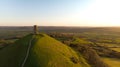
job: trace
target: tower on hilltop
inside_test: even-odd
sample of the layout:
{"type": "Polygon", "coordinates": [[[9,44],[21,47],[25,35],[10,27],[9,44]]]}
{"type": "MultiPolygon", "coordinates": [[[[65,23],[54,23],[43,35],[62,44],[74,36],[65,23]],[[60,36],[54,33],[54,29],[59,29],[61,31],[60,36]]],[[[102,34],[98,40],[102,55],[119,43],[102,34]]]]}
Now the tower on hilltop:
{"type": "Polygon", "coordinates": [[[38,26],[36,25],[34,25],[34,34],[38,34],[38,26]]]}

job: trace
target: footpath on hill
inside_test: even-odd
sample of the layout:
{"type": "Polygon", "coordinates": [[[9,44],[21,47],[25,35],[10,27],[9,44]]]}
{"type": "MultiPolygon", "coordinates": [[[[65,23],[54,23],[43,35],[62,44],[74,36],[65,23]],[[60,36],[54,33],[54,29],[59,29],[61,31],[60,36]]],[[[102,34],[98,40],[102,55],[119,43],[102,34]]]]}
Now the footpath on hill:
{"type": "Polygon", "coordinates": [[[30,40],[28,44],[29,45],[27,49],[25,57],[21,65],[21,67],[24,67],[29,55],[31,46],[32,44],[33,39],[34,41],[34,34],[33,36],[30,40]]]}
{"type": "Polygon", "coordinates": [[[45,34],[39,34],[37,35],[29,34],[18,40],[12,45],[9,46],[5,48],[0,51],[0,67],[90,67],[90,66],[82,56],[83,55],[81,55],[77,53],[71,48],[67,46],[59,41],[45,34]],[[61,61],[58,61],[59,60],[61,61]]]}

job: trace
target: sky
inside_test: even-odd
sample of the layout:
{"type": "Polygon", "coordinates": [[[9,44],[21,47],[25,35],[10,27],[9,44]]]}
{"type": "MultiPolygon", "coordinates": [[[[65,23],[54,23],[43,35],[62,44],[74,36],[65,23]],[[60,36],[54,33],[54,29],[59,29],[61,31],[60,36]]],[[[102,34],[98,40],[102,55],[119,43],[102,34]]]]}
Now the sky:
{"type": "Polygon", "coordinates": [[[120,0],[0,0],[0,26],[30,26],[34,25],[45,26],[104,26],[120,26],[120,0]]]}

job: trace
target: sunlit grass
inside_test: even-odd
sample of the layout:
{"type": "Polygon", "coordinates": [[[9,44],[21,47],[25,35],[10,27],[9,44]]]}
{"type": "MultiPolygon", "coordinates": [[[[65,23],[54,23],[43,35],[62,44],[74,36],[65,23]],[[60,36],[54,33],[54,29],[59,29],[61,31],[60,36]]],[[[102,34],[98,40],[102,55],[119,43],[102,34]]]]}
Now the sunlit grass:
{"type": "Polygon", "coordinates": [[[106,63],[111,67],[120,67],[120,59],[110,58],[102,58],[105,63],[106,63]]]}
{"type": "MultiPolygon", "coordinates": [[[[83,57],[82,55],[79,55],[73,50],[69,47],[58,41],[53,38],[50,37],[44,34],[39,34],[41,35],[35,35],[34,40],[32,42],[32,46],[30,50],[30,53],[25,64],[25,67],[90,67],[90,66],[83,57]],[[76,62],[78,63],[75,63],[76,62]]],[[[20,67],[26,54],[26,52],[29,42],[33,35],[28,35],[24,37],[19,40],[18,40],[13,44],[15,45],[11,45],[5,48],[0,51],[0,67],[20,67]]]]}
{"type": "Polygon", "coordinates": [[[120,48],[110,48],[113,50],[120,52],[120,48]]]}

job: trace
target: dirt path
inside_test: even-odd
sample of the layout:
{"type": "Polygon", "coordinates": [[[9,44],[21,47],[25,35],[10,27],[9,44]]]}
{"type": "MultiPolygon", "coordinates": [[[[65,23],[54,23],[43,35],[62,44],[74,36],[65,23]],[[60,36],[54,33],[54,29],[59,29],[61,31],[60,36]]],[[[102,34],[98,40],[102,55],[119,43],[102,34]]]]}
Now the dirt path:
{"type": "Polygon", "coordinates": [[[30,40],[28,45],[29,45],[25,56],[24,60],[21,65],[21,67],[24,67],[25,64],[30,52],[30,47],[31,49],[32,42],[34,38],[33,36],[31,40],[30,40]]]}

